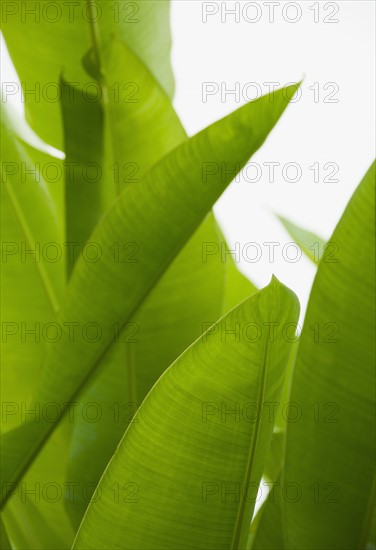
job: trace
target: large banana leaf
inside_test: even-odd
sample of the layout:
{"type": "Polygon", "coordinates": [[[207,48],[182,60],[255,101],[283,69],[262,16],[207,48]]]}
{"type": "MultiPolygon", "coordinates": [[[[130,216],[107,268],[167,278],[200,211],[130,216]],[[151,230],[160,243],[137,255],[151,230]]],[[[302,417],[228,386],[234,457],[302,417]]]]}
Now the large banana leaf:
{"type": "MultiPolygon", "coordinates": [[[[43,336],[43,327],[55,319],[55,312],[58,308],[65,281],[65,269],[63,239],[64,222],[62,214],[60,178],[52,183],[43,176],[62,173],[60,161],[30,146],[14,133],[12,128],[17,126],[8,112],[2,112],[1,141],[2,173],[2,241],[3,259],[1,267],[3,336],[1,346],[2,365],[1,374],[1,393],[3,409],[2,430],[7,432],[24,421],[30,414],[23,407],[30,399],[30,395],[38,382],[45,358],[46,346],[43,336]],[[47,258],[53,258],[57,249],[61,251],[60,261],[52,262],[47,258]],[[36,255],[28,254],[23,258],[25,249],[36,250],[36,255]],[[14,335],[8,333],[11,329],[15,331],[14,335]],[[6,250],[12,254],[4,255],[6,250]],[[35,330],[34,334],[25,332],[35,330]]],[[[44,483],[55,482],[62,484],[65,472],[65,460],[69,438],[66,429],[59,429],[52,439],[48,451],[44,451],[23,480],[25,489],[42,488],[44,483]]],[[[9,506],[4,512],[4,525],[12,530],[12,542],[15,548],[24,548],[28,529],[26,517],[33,510],[32,501],[39,498],[34,495],[26,497],[25,503],[21,491],[17,490],[9,506]]],[[[64,511],[62,499],[52,505],[40,496],[32,517],[42,525],[58,520],[60,535],[65,535],[67,541],[73,540],[73,534],[64,511]]],[[[60,537],[56,536],[52,548],[63,548],[60,537]]],[[[34,532],[29,534],[34,540],[38,530],[35,525],[34,532]]]]}
{"type": "MultiPolygon", "coordinates": [[[[75,2],[50,3],[18,0],[4,4],[2,23],[2,29],[11,57],[19,76],[25,92],[25,106],[27,119],[32,128],[48,143],[61,149],[63,141],[62,128],[59,104],[59,85],[60,77],[63,71],[65,80],[79,89],[85,99],[89,91],[96,91],[101,94],[96,82],[87,74],[82,65],[82,61],[90,47],[94,48],[99,62],[108,43],[115,36],[130,46],[149,68],[170,96],[173,94],[174,85],[169,56],[171,37],[169,25],[169,2],[162,0],[137,0],[133,2],[108,2],[108,0],[79,0],[75,2]]],[[[110,83],[114,90],[123,84],[123,80],[110,83]]]]}
{"type": "MultiPolygon", "coordinates": [[[[224,265],[220,256],[211,258],[206,262],[202,262],[202,242],[210,242],[220,246],[224,238],[221,233],[218,241],[213,221],[214,215],[210,214],[161,279],[123,336],[124,344],[111,351],[105,359],[106,365],[79,401],[100,403],[103,414],[98,422],[89,423],[80,415],[75,426],[72,441],[70,466],[68,472],[68,479],[80,479],[82,483],[90,483],[93,491],[126,428],[133,420],[133,416],[148,391],[164,371],[199,335],[204,327],[220,317],[221,313],[227,311],[256,291],[255,287],[239,272],[230,257],[224,265]],[[130,378],[124,374],[127,367],[131,372],[130,378]],[[123,346],[123,359],[119,365],[119,358],[123,346]],[[227,273],[224,279],[223,267],[227,273]]],[[[79,491],[77,500],[68,503],[67,508],[74,524],[78,527],[89,501],[79,491]]]]}
{"type": "MultiPolygon", "coordinates": [[[[59,217],[56,206],[42,173],[38,171],[38,162],[42,155],[26,145],[17,137],[12,129],[9,115],[2,103],[1,130],[1,176],[2,180],[1,193],[1,214],[2,258],[1,268],[2,296],[1,300],[2,316],[2,401],[14,403],[6,411],[14,413],[5,416],[3,428],[6,432],[20,420],[20,404],[30,399],[30,395],[43,362],[45,351],[45,344],[38,335],[27,334],[26,330],[38,329],[38,325],[49,322],[58,308],[65,281],[64,261],[52,262],[47,259],[54,256],[56,249],[47,247],[49,242],[55,243],[61,250],[63,241],[62,232],[58,225],[59,217]]],[[[45,163],[54,163],[55,159],[43,154],[45,163]]]]}
{"type": "Polygon", "coordinates": [[[269,287],[251,297],[212,327],[206,335],[195,342],[163,375],[143,403],[108,467],[85,517],[74,545],[74,549],[148,549],[245,548],[254,503],[252,487],[257,489],[263,469],[263,462],[274,426],[265,414],[258,415],[258,420],[250,422],[243,410],[250,402],[263,407],[264,403],[278,399],[283,383],[290,345],[282,335],[284,324],[297,321],[299,311],[297,298],[274,278],[269,287]],[[266,329],[256,342],[250,343],[243,330],[250,322],[264,327],[271,322],[279,323],[273,338],[266,329]],[[224,337],[224,329],[239,331],[239,338],[232,334],[224,337]],[[120,487],[120,500],[110,492],[112,487],[120,487]],[[237,406],[240,418],[233,412],[237,406]],[[133,492],[133,499],[127,498],[133,492]]]}
{"type": "MultiPolygon", "coordinates": [[[[202,163],[208,160],[241,168],[252,154],[260,147],[286,107],[287,101],[295,93],[296,85],[273,94],[272,101],[268,95],[248,104],[198,134],[177,148],[150,171],[140,184],[129,186],[99,224],[91,238],[103,252],[99,262],[89,264],[80,258],[71,282],[65,302],[58,319],[63,329],[63,337],[51,347],[45,373],[40,382],[40,388],[33,399],[42,403],[53,400],[62,404],[70,402],[85,385],[113,341],[114,326],[124,326],[156,284],[179,251],[202,221],[205,215],[231,180],[229,174],[216,174],[210,182],[202,183],[202,163]],[[135,243],[142,256],[140,260],[130,264],[123,255],[118,262],[113,255],[114,244],[135,243]],[[81,328],[72,342],[70,324],[74,319],[82,328],[93,322],[94,318],[101,332],[98,340],[89,342],[81,328]]],[[[43,422],[36,424],[31,422],[9,435],[2,463],[6,480],[15,480],[28,468],[33,458],[54,428],[54,423],[43,422]]]]}
{"type": "Polygon", "coordinates": [[[375,379],[375,349],[372,343],[375,332],[375,242],[374,238],[375,208],[375,164],[373,164],[351,199],[331,239],[339,248],[338,263],[321,262],[313,286],[299,348],[293,382],[291,400],[301,407],[302,415],[298,422],[288,424],[284,483],[293,482],[301,487],[302,496],[298,504],[287,500],[284,504],[286,520],[286,545],[289,550],[360,549],[365,547],[368,539],[374,499],[375,441],[374,435],[375,379]]]}
{"type": "MultiPolygon", "coordinates": [[[[204,239],[212,241],[217,237],[211,213],[187,244],[155,287],[127,329],[103,360],[105,364],[98,376],[79,399],[80,403],[99,403],[103,414],[98,422],[88,423],[82,415],[78,417],[74,430],[71,448],[71,457],[68,473],[68,479],[79,479],[82,484],[89,483],[93,491],[121,438],[146,394],[164,371],[201,333],[203,324],[215,321],[221,314],[224,281],[223,264],[218,260],[206,263],[202,262],[201,246],[204,239]]],[[[67,508],[74,524],[78,527],[89,500],[78,491],[74,502],[67,502],[67,508]]]]}

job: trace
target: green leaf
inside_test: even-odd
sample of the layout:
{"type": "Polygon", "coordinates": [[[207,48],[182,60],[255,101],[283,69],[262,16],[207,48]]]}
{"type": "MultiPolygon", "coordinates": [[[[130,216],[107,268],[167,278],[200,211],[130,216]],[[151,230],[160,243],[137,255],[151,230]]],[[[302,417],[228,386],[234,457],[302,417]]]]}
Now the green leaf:
{"type": "MultiPolygon", "coordinates": [[[[155,287],[137,314],[105,358],[99,374],[79,399],[80,404],[92,402],[98,404],[102,413],[98,422],[89,423],[81,414],[75,424],[70,452],[71,458],[68,470],[68,478],[78,480],[82,486],[89,483],[92,493],[106,466],[141,402],[162,373],[202,332],[203,328],[220,317],[224,282],[224,266],[218,257],[202,263],[202,242],[217,240],[214,216],[210,214],[192,237],[155,287]]],[[[77,490],[77,498],[67,503],[67,510],[77,529],[88,505],[87,495],[77,490]]]]}
{"type": "MultiPolygon", "coordinates": [[[[91,238],[102,253],[98,263],[88,263],[81,257],[78,261],[58,320],[62,329],[62,338],[51,346],[45,372],[34,400],[43,403],[53,400],[65,407],[79,394],[112,344],[117,327],[123,327],[132,317],[181,249],[200,224],[210,208],[230,182],[229,174],[216,173],[210,181],[203,182],[202,171],[204,162],[217,162],[240,169],[261,145],[287,106],[287,99],[294,95],[297,86],[291,86],[273,94],[273,98],[266,96],[248,104],[204,130],[177,148],[152,169],[139,185],[129,185],[98,225],[91,238]],[[95,341],[89,341],[82,329],[94,320],[101,331],[99,339],[96,331],[95,341]],[[72,342],[70,324],[73,319],[81,327],[72,342]],[[124,256],[123,251],[124,245],[133,254],[124,256]],[[120,247],[120,259],[116,255],[117,245],[120,247]]],[[[2,463],[5,480],[16,480],[29,466],[34,456],[47,439],[56,423],[29,423],[22,426],[23,436],[19,433],[9,434],[2,463]]]]}
{"type": "Polygon", "coordinates": [[[155,164],[165,155],[185,140],[187,136],[184,129],[171,104],[171,100],[149,70],[129,47],[117,40],[113,40],[106,49],[104,59],[104,76],[103,87],[106,91],[107,98],[106,105],[108,120],[109,133],[111,137],[111,172],[119,191],[131,183],[137,181],[155,164]]]}
{"type": "MultiPolygon", "coordinates": [[[[10,226],[16,226],[23,239],[24,249],[43,246],[50,240],[57,243],[61,242],[62,234],[57,222],[58,216],[55,203],[43,175],[39,170],[39,163],[33,159],[35,150],[21,141],[12,128],[12,122],[9,114],[2,103],[1,116],[1,131],[2,135],[1,154],[2,163],[1,172],[5,205],[4,207],[5,215],[12,217],[14,221],[9,221],[10,226]],[[30,212],[31,200],[35,206],[30,212]],[[46,229],[48,233],[48,241],[46,237],[46,229]]],[[[61,261],[56,263],[46,260],[47,253],[35,255],[35,266],[52,308],[57,310],[58,296],[62,289],[64,281],[62,274],[61,261]]],[[[45,155],[46,159],[53,163],[54,159],[45,155]]],[[[23,257],[17,255],[17,259],[28,257],[26,253],[23,257]]],[[[7,235],[3,242],[10,242],[7,235]]],[[[4,228],[8,229],[8,223],[4,224],[4,228]]],[[[10,256],[16,255],[9,251],[10,256]]],[[[38,152],[39,157],[43,154],[38,152]]],[[[12,227],[8,230],[12,232],[12,227]]]]}
{"type": "Polygon", "coordinates": [[[162,376],[143,403],[107,469],[82,524],[74,545],[74,549],[89,548],[144,548],[245,548],[253,506],[250,487],[259,485],[264,458],[274,426],[263,413],[252,423],[239,413],[250,403],[260,405],[278,398],[282,386],[290,345],[282,336],[282,327],[288,322],[297,322],[299,306],[296,296],[274,278],[270,285],[230,312],[189,348],[162,376]],[[257,342],[250,343],[243,330],[250,323],[261,325],[275,321],[278,326],[272,338],[265,329],[257,342]],[[125,503],[123,491],[128,489],[138,501],[125,503]],[[224,328],[241,332],[239,338],[232,334],[224,337],[224,328]],[[111,487],[120,487],[120,501],[111,491],[111,487]],[[233,497],[234,488],[239,491],[240,498],[233,497]]]}
{"type": "Polygon", "coordinates": [[[313,263],[318,264],[322,257],[325,251],[330,245],[330,243],[326,244],[325,240],[318,236],[314,233],[298,226],[282,216],[277,215],[278,218],[287,231],[304,253],[313,263]]]}
{"type": "MultiPolygon", "coordinates": [[[[202,261],[202,243],[209,243],[218,249],[225,242],[222,234],[216,235],[217,226],[211,213],[176,259],[152,292],[122,337],[124,352],[117,346],[105,358],[105,363],[99,375],[80,399],[81,403],[98,403],[103,413],[98,422],[89,423],[80,415],[74,429],[71,448],[71,458],[68,473],[69,479],[80,479],[82,485],[89,482],[93,492],[107,464],[142,400],[166,368],[198,337],[202,330],[247,297],[257,290],[237,269],[230,256],[224,264],[220,255],[209,257],[206,262],[202,261]],[[131,377],[124,376],[124,371],[129,367],[131,377]],[[191,288],[190,294],[186,292],[185,288],[191,288]],[[227,275],[224,282],[224,273],[225,268],[227,275]],[[225,297],[223,310],[223,289],[225,297]]],[[[72,502],[67,503],[67,510],[74,524],[78,527],[88,504],[87,496],[78,491],[78,497],[72,502]]]]}
{"type": "Polygon", "coordinates": [[[18,424],[20,404],[28,400],[40,373],[45,355],[45,347],[35,334],[27,334],[25,330],[37,329],[38,325],[51,321],[58,307],[65,280],[63,257],[56,263],[48,261],[50,253],[52,258],[57,249],[48,249],[48,242],[54,243],[62,249],[62,234],[58,225],[59,213],[42,173],[38,170],[38,162],[43,155],[45,161],[55,165],[55,159],[35,150],[18,139],[12,128],[13,124],[8,113],[2,103],[1,132],[1,180],[1,236],[2,252],[1,275],[2,289],[1,298],[2,320],[2,401],[8,403],[3,426],[5,432],[18,424]]]}
{"type": "Polygon", "coordinates": [[[169,25],[169,2],[162,0],[137,0],[128,3],[112,2],[105,0],[57,3],[50,5],[29,0],[25,1],[18,0],[4,6],[2,29],[8,49],[24,90],[26,115],[30,125],[43,140],[52,145],[61,149],[63,141],[61,115],[58,101],[60,92],[59,83],[62,71],[66,81],[78,89],[83,96],[96,87],[99,94],[101,90],[83,68],[81,60],[92,46],[96,54],[96,62],[100,64],[104,49],[114,36],[129,45],[148,67],[167,92],[172,98],[174,85],[169,56],[171,44],[171,35],[169,25]]]}
{"type": "MultiPolygon", "coordinates": [[[[61,186],[60,178],[52,184],[45,179],[45,175],[61,173],[61,161],[35,149],[24,142],[12,131],[18,123],[4,110],[2,118],[1,134],[2,180],[2,262],[1,266],[2,298],[2,331],[1,354],[3,362],[1,372],[2,428],[5,433],[11,433],[16,426],[22,426],[28,416],[32,415],[25,405],[38,384],[46,354],[46,344],[43,334],[43,328],[55,320],[65,281],[64,240],[59,222],[62,222],[61,189],[52,188],[61,186]],[[49,261],[57,253],[58,261],[49,261]],[[37,252],[25,254],[28,249],[37,252]],[[51,172],[44,170],[49,165],[51,172]]],[[[58,482],[61,489],[65,471],[64,450],[67,455],[68,435],[61,425],[52,438],[49,446],[45,448],[18,488],[17,495],[13,496],[10,504],[14,518],[18,518],[24,527],[15,527],[10,536],[18,549],[27,547],[22,537],[27,537],[26,518],[32,509],[21,497],[21,488],[43,490],[43,483],[58,482]]],[[[58,522],[60,531],[73,540],[62,501],[51,504],[40,497],[37,510],[40,526],[53,520],[58,522]]],[[[62,548],[60,539],[57,535],[51,548],[62,548]]],[[[10,516],[9,507],[4,512],[7,529],[10,516]]],[[[35,540],[37,529],[34,534],[29,533],[30,540],[35,540]]]]}
{"type": "Polygon", "coordinates": [[[87,241],[95,226],[115,195],[108,187],[103,185],[104,125],[104,116],[102,107],[93,97],[89,101],[90,94],[84,99],[82,93],[61,78],[60,83],[62,115],[64,133],[65,169],[66,239],[70,244],[70,253],[68,257],[68,271],[71,272],[77,259],[82,252],[87,241]]]}
{"type": "Polygon", "coordinates": [[[166,92],[171,99],[173,96],[175,87],[170,58],[172,40],[170,26],[170,0],[137,0],[129,4],[121,4],[109,5],[107,0],[97,0],[104,15],[99,22],[99,46],[105,48],[107,43],[113,36],[127,44],[148,68],[166,92]]]}
{"type": "Polygon", "coordinates": [[[284,483],[293,482],[303,491],[299,502],[285,501],[287,544],[288,549],[363,549],[367,543],[373,507],[375,440],[374,436],[375,378],[375,353],[372,344],[375,332],[375,242],[374,238],[375,194],[375,164],[373,164],[356,190],[335,230],[331,240],[339,248],[338,261],[333,263],[329,250],[322,259],[313,286],[299,348],[293,382],[291,400],[300,406],[302,415],[298,422],[288,424],[284,483]]]}

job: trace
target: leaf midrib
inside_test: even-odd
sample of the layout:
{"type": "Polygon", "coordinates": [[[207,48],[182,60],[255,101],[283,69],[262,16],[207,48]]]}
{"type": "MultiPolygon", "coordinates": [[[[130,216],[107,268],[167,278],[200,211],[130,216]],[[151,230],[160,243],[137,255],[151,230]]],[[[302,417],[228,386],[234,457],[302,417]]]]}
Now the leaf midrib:
{"type": "MultiPolygon", "coordinates": [[[[258,415],[253,438],[247,462],[247,468],[245,474],[244,487],[248,486],[253,469],[259,438],[261,427],[261,422],[262,414],[258,415]]],[[[235,525],[233,537],[231,545],[231,550],[238,550],[242,534],[243,520],[247,503],[245,498],[241,498],[235,525]]],[[[268,358],[268,354],[270,343],[267,339],[265,344],[260,387],[258,401],[259,406],[263,403],[265,393],[266,381],[268,358]]]]}

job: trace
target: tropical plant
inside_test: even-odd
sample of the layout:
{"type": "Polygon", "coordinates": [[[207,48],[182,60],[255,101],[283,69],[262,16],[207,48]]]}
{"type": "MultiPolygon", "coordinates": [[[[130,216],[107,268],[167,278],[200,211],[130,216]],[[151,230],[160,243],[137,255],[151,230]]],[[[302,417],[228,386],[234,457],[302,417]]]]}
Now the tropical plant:
{"type": "Polygon", "coordinates": [[[233,178],[265,141],[297,90],[292,85],[247,104],[192,137],[187,136],[172,106],[174,83],[170,63],[169,2],[141,0],[124,4],[89,0],[61,10],[53,25],[42,4],[40,20],[22,19],[22,9],[31,9],[33,2],[13,2],[7,7],[2,30],[13,62],[24,87],[26,126],[4,101],[2,105],[2,279],[5,290],[2,297],[2,547],[13,549],[276,549],[364,549],[375,542],[372,516],[374,509],[374,320],[374,164],[369,170],[351,199],[329,243],[280,217],[286,229],[318,267],[302,332],[297,334],[299,304],[296,295],[275,278],[260,291],[237,270],[211,208],[233,178]],[[261,492],[265,501],[255,514],[254,509],[261,492]],[[316,242],[323,256],[312,253],[316,242]]]}

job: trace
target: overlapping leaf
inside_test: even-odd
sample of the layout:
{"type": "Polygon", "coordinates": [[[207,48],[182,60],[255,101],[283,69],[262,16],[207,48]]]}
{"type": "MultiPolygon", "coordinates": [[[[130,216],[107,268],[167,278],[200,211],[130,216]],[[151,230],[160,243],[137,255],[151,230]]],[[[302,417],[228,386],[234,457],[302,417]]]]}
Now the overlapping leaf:
{"type": "MultiPolygon", "coordinates": [[[[207,161],[242,166],[261,145],[287,106],[287,98],[294,94],[296,87],[292,86],[274,94],[271,102],[269,95],[246,105],[193,137],[164,158],[138,185],[130,185],[97,227],[91,238],[98,246],[102,253],[100,261],[90,264],[81,259],[77,264],[64,307],[59,316],[64,336],[50,349],[46,370],[35,399],[42,402],[55,400],[59,403],[68,403],[80,392],[111,345],[117,324],[123,327],[140,305],[230,181],[229,173],[215,175],[211,181],[202,182],[202,164],[207,161]],[[118,243],[121,247],[127,243],[136,246],[141,255],[139,262],[125,263],[124,254],[119,258],[114,257],[113,248],[118,243]],[[95,320],[95,341],[82,330],[95,320]],[[79,325],[78,335],[72,339],[70,325],[73,321],[79,325]]],[[[28,466],[33,455],[47,438],[55,425],[43,423],[24,425],[24,436],[14,433],[8,440],[8,451],[2,462],[6,479],[16,479],[28,466]]]]}
{"type": "Polygon", "coordinates": [[[375,379],[375,351],[372,343],[375,332],[375,245],[374,237],[375,209],[375,164],[373,164],[351,199],[331,239],[339,247],[338,262],[329,262],[329,253],[322,258],[312,291],[298,353],[292,389],[291,400],[301,407],[302,415],[298,422],[288,424],[284,481],[297,483],[302,493],[298,504],[285,500],[287,548],[292,549],[327,549],[364,548],[368,539],[374,499],[374,467],[375,445],[374,433],[375,379]]]}
{"type": "Polygon", "coordinates": [[[333,262],[330,249],[322,258],[312,290],[296,362],[290,400],[301,414],[295,422],[287,422],[287,445],[281,473],[273,478],[276,485],[259,514],[258,524],[252,546],[255,550],[278,549],[289,549],[365,548],[369,535],[374,495],[374,462],[375,451],[373,434],[374,384],[374,349],[371,343],[374,332],[375,272],[374,255],[374,206],[375,164],[367,173],[348,205],[330,241],[339,248],[338,261],[333,262]],[[286,493],[285,488],[290,484],[295,487],[293,495],[286,493]]]}
{"type": "MultiPolygon", "coordinates": [[[[6,433],[16,426],[22,426],[28,417],[33,416],[36,422],[45,411],[37,407],[29,410],[26,405],[30,399],[30,395],[37,385],[46,355],[46,334],[53,337],[53,333],[45,332],[45,326],[53,326],[65,282],[65,254],[63,233],[62,174],[61,161],[33,148],[23,141],[13,130],[17,125],[13,114],[3,111],[1,132],[2,180],[2,263],[1,267],[2,295],[1,393],[2,397],[2,431],[6,433]]],[[[52,529],[48,539],[54,548],[67,548],[74,536],[64,511],[62,498],[51,506],[41,492],[47,483],[57,483],[61,491],[65,470],[65,461],[69,439],[66,428],[62,427],[55,433],[48,450],[42,453],[20,485],[13,488],[14,494],[10,506],[4,512],[5,529],[11,529],[11,539],[16,548],[25,548],[28,534],[34,542],[41,539],[36,525],[33,532],[27,527],[34,517],[41,526],[55,519],[59,522],[59,535],[52,529]],[[66,536],[66,541],[62,543],[61,536],[66,536]],[[29,490],[36,492],[31,495],[27,494],[29,490]]]]}
{"type": "Polygon", "coordinates": [[[274,425],[262,411],[264,404],[279,399],[289,354],[290,345],[283,336],[283,326],[298,319],[298,302],[293,293],[274,279],[267,288],[251,297],[214,325],[175,362],[158,381],[142,405],[102,478],[78,534],[74,548],[130,549],[245,548],[255,496],[253,491],[261,477],[265,455],[274,425]],[[250,325],[264,327],[260,337],[251,342],[246,330],[250,325]],[[265,328],[270,323],[277,323],[275,335],[265,328]],[[261,411],[254,416],[254,405],[261,411]],[[253,413],[245,414],[251,404],[253,413]]]}
{"type": "MultiPolygon", "coordinates": [[[[1,145],[2,211],[2,302],[2,396],[4,402],[9,402],[3,425],[5,431],[20,421],[20,404],[29,399],[44,358],[45,347],[40,335],[40,325],[52,321],[59,304],[65,281],[62,231],[58,224],[59,220],[58,210],[50,192],[48,185],[39,169],[38,160],[42,154],[25,145],[15,134],[11,125],[11,119],[2,103],[1,145]],[[53,262],[48,259],[54,258],[57,252],[61,257],[59,262],[53,262]]],[[[43,154],[45,163],[58,164],[57,160],[43,154]]]]}
{"type": "MultiPolygon", "coordinates": [[[[89,49],[93,47],[99,63],[106,45],[115,37],[129,45],[148,67],[171,97],[173,93],[174,85],[169,56],[171,44],[171,37],[169,25],[169,2],[164,0],[138,0],[127,3],[118,2],[112,3],[105,0],[80,0],[74,3],[69,2],[49,4],[17,0],[4,6],[2,22],[2,29],[11,57],[19,76],[24,92],[27,119],[33,129],[48,143],[61,149],[63,143],[62,124],[59,104],[60,90],[59,82],[62,71],[66,81],[76,88],[84,98],[95,90],[101,96],[101,90],[96,81],[86,73],[82,65],[82,61],[89,49]]],[[[124,84],[122,80],[110,84],[115,88],[124,84]]],[[[9,93],[13,93],[12,86],[9,82],[9,93]]]]}

